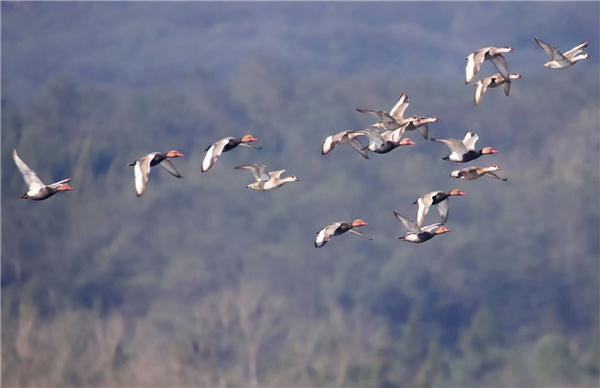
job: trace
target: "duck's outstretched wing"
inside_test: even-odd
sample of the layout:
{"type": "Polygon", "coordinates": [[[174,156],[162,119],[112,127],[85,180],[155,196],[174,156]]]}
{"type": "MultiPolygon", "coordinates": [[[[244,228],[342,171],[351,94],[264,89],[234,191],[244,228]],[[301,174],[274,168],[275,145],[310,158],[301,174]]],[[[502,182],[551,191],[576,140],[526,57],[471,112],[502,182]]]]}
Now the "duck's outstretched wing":
{"type": "Polygon", "coordinates": [[[264,165],[252,164],[248,165],[242,165],[234,167],[236,169],[244,169],[248,170],[252,173],[255,178],[256,181],[266,181],[270,179],[270,177],[266,166],[264,165]]]}
{"type": "Polygon", "coordinates": [[[38,178],[37,174],[32,170],[22,161],[18,155],[16,150],[13,150],[13,158],[19,170],[19,171],[30,190],[38,190],[45,186],[42,181],[38,178]]]}
{"type": "Polygon", "coordinates": [[[403,119],[404,110],[405,111],[409,104],[409,100],[407,95],[405,91],[403,91],[397,103],[396,104],[389,113],[394,119],[399,120],[403,119]]]}
{"type": "Polygon", "coordinates": [[[575,56],[580,53],[586,48],[588,44],[588,40],[587,40],[576,46],[570,50],[564,53],[564,56],[567,57],[571,57],[575,56]]]}
{"type": "Polygon", "coordinates": [[[502,178],[500,177],[496,174],[493,172],[489,171],[485,173],[484,174],[484,175],[490,177],[494,179],[498,179],[504,181],[508,180],[506,179],[508,178],[502,178]]]}
{"type": "Polygon", "coordinates": [[[348,230],[348,232],[349,232],[366,239],[371,240],[373,240],[372,239],[366,236],[360,231],[356,228],[353,227],[348,230]]]}
{"type": "Polygon", "coordinates": [[[467,131],[464,138],[462,142],[467,149],[470,150],[474,150],[475,148],[475,144],[477,141],[479,137],[476,133],[467,131]]]}
{"type": "Polygon", "coordinates": [[[557,60],[559,56],[560,57],[564,58],[564,55],[555,47],[549,44],[542,41],[535,36],[535,40],[539,46],[543,49],[552,60],[557,60]]]}
{"type": "Polygon", "coordinates": [[[183,178],[175,167],[170,160],[166,159],[164,159],[160,164],[162,167],[172,175],[178,178],[183,178]]]}
{"type": "Polygon", "coordinates": [[[412,233],[416,234],[420,232],[420,229],[416,222],[413,221],[401,215],[396,211],[394,209],[394,214],[396,217],[402,224],[408,233],[412,233]]]}
{"type": "Polygon", "coordinates": [[[511,83],[509,68],[505,58],[502,54],[498,53],[498,54],[490,56],[490,60],[496,67],[498,71],[502,76],[505,79],[506,83],[511,83]]]}
{"type": "Polygon", "coordinates": [[[319,248],[325,245],[330,239],[333,235],[334,233],[341,224],[341,222],[337,222],[332,224],[325,227],[315,234],[317,234],[317,236],[315,242],[315,248],[319,248]]]}
{"type": "Polygon", "coordinates": [[[214,143],[214,144],[207,148],[207,152],[201,166],[201,171],[204,172],[208,171],[214,164],[223,151],[224,147],[228,144],[231,138],[224,138],[214,143]]]}
{"type": "Polygon", "coordinates": [[[446,223],[448,218],[449,210],[449,201],[447,197],[446,199],[438,203],[437,206],[438,214],[439,214],[441,218],[443,223],[446,223]]]}
{"type": "Polygon", "coordinates": [[[453,153],[459,154],[463,154],[467,152],[468,152],[468,150],[464,143],[462,141],[455,139],[445,139],[431,138],[432,141],[441,142],[447,145],[453,153]]]}
{"type": "Polygon", "coordinates": [[[153,157],[147,155],[135,161],[134,170],[134,178],[136,193],[138,197],[142,195],[145,189],[147,183],[150,170],[150,163],[153,157]]]}

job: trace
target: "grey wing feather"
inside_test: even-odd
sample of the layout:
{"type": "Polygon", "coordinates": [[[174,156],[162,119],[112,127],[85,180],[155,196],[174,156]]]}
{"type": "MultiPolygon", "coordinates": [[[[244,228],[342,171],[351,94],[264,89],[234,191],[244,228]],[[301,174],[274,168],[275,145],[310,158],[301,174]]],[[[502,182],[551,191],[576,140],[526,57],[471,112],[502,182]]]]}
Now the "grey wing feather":
{"type": "Polygon", "coordinates": [[[420,132],[424,139],[427,139],[428,137],[428,123],[425,123],[418,127],[420,132]]]}
{"type": "Polygon", "coordinates": [[[172,162],[167,159],[164,159],[160,164],[162,167],[172,175],[179,178],[183,178],[183,177],[177,170],[172,163],[172,162]]]}
{"type": "Polygon", "coordinates": [[[383,111],[372,110],[362,109],[356,108],[356,110],[362,113],[368,113],[376,117],[382,121],[386,118],[390,117],[391,118],[387,112],[383,111]]]}
{"type": "Polygon", "coordinates": [[[246,165],[236,166],[235,169],[244,169],[248,170],[252,173],[256,180],[257,181],[265,181],[270,179],[267,168],[265,165],[252,164],[250,165],[246,165]]]}
{"type": "Polygon", "coordinates": [[[443,223],[447,222],[448,215],[449,211],[449,201],[450,200],[446,199],[438,203],[437,207],[438,213],[442,219],[443,223]]]}
{"type": "Polygon", "coordinates": [[[420,231],[419,227],[418,226],[414,221],[410,220],[405,217],[401,215],[396,211],[394,209],[394,214],[396,217],[402,224],[408,233],[419,233],[420,231]]]}
{"type": "Polygon", "coordinates": [[[361,232],[357,229],[355,228],[351,228],[347,231],[349,232],[366,239],[372,240],[372,239],[366,236],[361,232]]]}
{"type": "Polygon", "coordinates": [[[499,179],[505,181],[508,179],[506,178],[500,178],[499,176],[492,172],[489,171],[484,174],[484,175],[495,179],[499,179]]]}
{"type": "Polygon", "coordinates": [[[464,143],[462,141],[455,139],[441,139],[433,138],[430,140],[434,141],[441,142],[447,145],[451,150],[451,151],[459,153],[466,153],[468,150],[464,143]]]}
{"type": "Polygon", "coordinates": [[[503,89],[506,96],[509,96],[510,90],[510,88],[511,84],[506,82],[502,84],[503,89]]]}
{"type": "Polygon", "coordinates": [[[348,142],[355,150],[361,154],[364,158],[369,159],[369,157],[366,148],[360,141],[360,140],[354,138],[348,141],[348,142]]]}
{"type": "Polygon", "coordinates": [[[256,147],[251,144],[243,143],[239,143],[239,146],[242,146],[252,148],[259,150],[262,149],[262,146],[258,147],[256,147]]]}
{"type": "Polygon", "coordinates": [[[508,66],[505,57],[501,54],[497,54],[490,57],[491,62],[495,65],[499,72],[506,81],[507,83],[511,83],[510,75],[508,66]]]}
{"type": "Polygon", "coordinates": [[[381,147],[384,143],[384,141],[379,131],[371,129],[365,129],[361,130],[353,131],[354,133],[358,133],[364,135],[368,137],[370,142],[375,144],[377,148],[381,147]]]}
{"type": "Polygon", "coordinates": [[[553,46],[542,41],[536,37],[534,37],[539,46],[543,49],[552,60],[554,60],[557,52],[562,56],[563,56],[558,49],[557,49],[553,46]]]}

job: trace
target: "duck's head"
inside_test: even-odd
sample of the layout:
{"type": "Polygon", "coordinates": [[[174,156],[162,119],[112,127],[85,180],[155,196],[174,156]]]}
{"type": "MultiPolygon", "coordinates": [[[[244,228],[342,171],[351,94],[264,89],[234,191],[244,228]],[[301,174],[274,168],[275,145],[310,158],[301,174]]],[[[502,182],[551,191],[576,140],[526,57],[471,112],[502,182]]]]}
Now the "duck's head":
{"type": "Polygon", "coordinates": [[[61,185],[56,189],[59,191],[63,191],[74,190],[74,188],[70,187],[67,183],[61,185]]]}
{"type": "Polygon", "coordinates": [[[260,139],[255,138],[251,135],[246,135],[241,138],[242,143],[243,142],[248,142],[257,141],[260,139]]]}
{"type": "Polygon", "coordinates": [[[172,158],[181,157],[185,156],[183,154],[175,150],[171,150],[166,154],[167,156],[167,158],[172,158]]]}
{"type": "Polygon", "coordinates": [[[482,154],[492,154],[500,152],[496,150],[491,147],[486,147],[482,149],[482,154]]]}
{"type": "Polygon", "coordinates": [[[454,189],[450,191],[450,195],[452,196],[467,195],[464,191],[463,193],[460,189],[454,189]]]}
{"type": "Polygon", "coordinates": [[[399,144],[399,146],[409,145],[413,145],[417,144],[410,139],[408,138],[404,138],[400,140],[398,144],[399,144]]]}
{"type": "Polygon", "coordinates": [[[356,219],[352,222],[352,226],[354,227],[365,226],[369,224],[361,219],[356,219]]]}
{"type": "Polygon", "coordinates": [[[435,234],[443,234],[451,231],[452,230],[447,228],[442,226],[443,227],[439,227],[435,232],[435,234]]]}

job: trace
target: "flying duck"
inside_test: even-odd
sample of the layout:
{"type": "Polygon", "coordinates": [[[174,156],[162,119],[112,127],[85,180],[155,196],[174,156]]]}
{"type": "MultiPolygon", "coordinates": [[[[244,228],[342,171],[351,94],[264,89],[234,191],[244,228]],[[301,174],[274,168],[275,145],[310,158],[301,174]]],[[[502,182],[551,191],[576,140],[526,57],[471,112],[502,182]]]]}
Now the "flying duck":
{"type": "Polygon", "coordinates": [[[382,127],[389,131],[392,131],[397,129],[417,118],[419,116],[412,116],[406,119],[402,118],[405,110],[409,104],[409,100],[405,91],[403,91],[398,101],[389,113],[386,111],[362,109],[356,107],[356,110],[362,113],[368,113],[378,118],[381,121],[373,126],[382,127]]]}
{"type": "Polygon", "coordinates": [[[414,243],[421,243],[426,241],[432,238],[438,234],[443,234],[452,230],[441,226],[444,223],[437,223],[424,227],[419,227],[416,222],[412,221],[401,215],[396,211],[394,209],[394,214],[398,220],[402,223],[407,232],[406,235],[398,237],[398,239],[414,243]]]}
{"type": "Polygon", "coordinates": [[[65,179],[49,185],[45,185],[38,177],[36,173],[27,166],[19,157],[16,150],[13,150],[13,158],[22,176],[28,187],[28,191],[20,197],[21,199],[43,200],[48,198],[60,191],[64,191],[75,190],[66,183],[71,180],[71,176],[65,179]]]}
{"type": "Polygon", "coordinates": [[[184,155],[175,150],[172,150],[167,153],[155,152],[150,153],[127,165],[134,166],[134,177],[136,193],[138,197],[142,195],[146,187],[151,167],[158,165],[162,166],[167,171],[172,175],[178,178],[183,178],[168,158],[172,158],[183,157],[184,155]]]}
{"type": "Polygon", "coordinates": [[[549,56],[552,60],[541,66],[556,69],[564,69],[570,67],[580,60],[587,59],[592,57],[586,53],[580,54],[588,46],[588,40],[587,40],[568,51],[563,54],[562,52],[555,47],[542,41],[536,37],[534,37],[537,43],[549,56]]]}
{"type": "Polygon", "coordinates": [[[214,164],[222,152],[226,152],[231,150],[239,145],[257,149],[261,149],[263,147],[255,147],[247,143],[260,140],[250,135],[246,135],[241,138],[227,137],[220,140],[205,149],[206,153],[205,157],[202,163],[201,171],[204,172],[208,171],[214,164]]]}
{"type": "Polygon", "coordinates": [[[337,236],[349,231],[349,232],[366,239],[373,240],[367,237],[361,232],[355,228],[369,224],[360,219],[357,219],[351,222],[336,222],[332,224],[325,227],[316,233],[315,247],[319,248],[325,245],[329,240],[333,236],[337,236]]]}
{"type": "Polygon", "coordinates": [[[496,179],[500,179],[505,182],[508,178],[501,178],[492,171],[504,170],[496,165],[492,165],[488,167],[484,167],[474,166],[465,168],[457,170],[451,172],[450,177],[467,180],[473,180],[479,178],[483,176],[487,176],[496,179]]]}
{"type": "Polygon", "coordinates": [[[366,159],[370,159],[364,145],[356,138],[361,134],[355,133],[350,134],[347,130],[338,133],[334,135],[329,136],[323,141],[322,146],[322,156],[330,152],[334,149],[336,145],[348,143],[349,144],[366,159]]]}
{"type": "MultiPolygon", "coordinates": [[[[482,96],[485,92],[487,88],[494,88],[500,86],[502,86],[506,96],[508,96],[510,92],[510,83],[507,83],[501,74],[497,73],[489,77],[484,78],[475,83],[474,85],[476,88],[474,96],[475,106],[477,106],[482,96]]],[[[513,73],[509,76],[511,80],[517,79],[521,79],[524,77],[517,73],[513,73]]]]}
{"type": "Polygon", "coordinates": [[[430,207],[437,204],[437,209],[439,214],[442,219],[443,223],[447,222],[449,210],[449,197],[452,196],[467,195],[459,189],[455,189],[450,191],[435,191],[425,194],[416,200],[413,204],[418,204],[417,216],[416,221],[417,225],[421,227],[428,212],[430,207]]]}
{"type": "Polygon", "coordinates": [[[480,150],[475,150],[474,145],[478,138],[478,134],[471,132],[466,132],[465,138],[461,141],[456,139],[445,139],[431,138],[432,141],[442,142],[448,146],[452,152],[450,155],[442,158],[442,160],[446,160],[463,163],[473,160],[483,155],[496,153],[500,152],[490,147],[485,147],[480,150]]]}
{"type": "Polygon", "coordinates": [[[382,134],[377,130],[373,129],[361,129],[363,130],[350,131],[351,134],[358,134],[368,136],[370,143],[365,149],[373,152],[381,154],[387,153],[400,146],[411,145],[416,145],[413,141],[407,138],[399,139],[399,141],[393,141],[395,131],[387,131],[382,134]]]}
{"type": "Polygon", "coordinates": [[[490,60],[496,67],[498,71],[506,81],[507,83],[511,82],[509,75],[509,71],[507,63],[502,53],[514,52],[517,51],[509,46],[499,48],[491,46],[479,49],[465,58],[467,62],[465,70],[465,85],[472,81],[475,76],[478,72],[484,60],[490,60]]]}
{"type": "Polygon", "coordinates": [[[286,170],[281,170],[269,172],[265,165],[251,164],[249,165],[244,165],[236,166],[235,169],[245,169],[251,171],[254,176],[256,181],[246,186],[247,187],[255,190],[266,191],[272,190],[282,186],[284,184],[289,182],[302,181],[294,175],[283,178],[279,176],[286,170]]]}

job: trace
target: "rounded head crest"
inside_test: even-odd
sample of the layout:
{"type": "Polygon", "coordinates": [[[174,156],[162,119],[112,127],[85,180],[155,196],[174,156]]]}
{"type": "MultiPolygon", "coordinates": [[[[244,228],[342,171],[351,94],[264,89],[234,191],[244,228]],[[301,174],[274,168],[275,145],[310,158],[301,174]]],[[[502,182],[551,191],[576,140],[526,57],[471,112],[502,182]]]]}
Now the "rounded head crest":
{"type": "Polygon", "coordinates": [[[167,153],[167,157],[170,158],[183,157],[184,155],[176,150],[172,150],[167,153]]]}
{"type": "Polygon", "coordinates": [[[491,147],[486,147],[482,149],[482,154],[490,154],[496,153],[500,152],[496,150],[491,147]]]}
{"type": "Polygon", "coordinates": [[[452,230],[447,228],[442,226],[443,227],[439,227],[436,231],[435,234],[442,234],[448,232],[449,232],[452,230]]]}
{"type": "Polygon", "coordinates": [[[60,191],[74,190],[74,188],[70,187],[67,183],[63,184],[57,188],[59,192],[60,191]]]}
{"type": "Polygon", "coordinates": [[[361,219],[357,219],[353,221],[352,224],[353,227],[360,226],[368,225],[369,224],[361,219]]]}
{"type": "Polygon", "coordinates": [[[242,137],[241,141],[244,142],[258,141],[260,139],[255,138],[251,135],[246,135],[242,137]]]}

